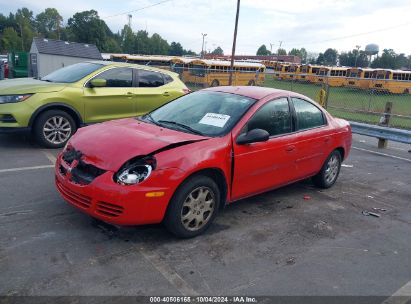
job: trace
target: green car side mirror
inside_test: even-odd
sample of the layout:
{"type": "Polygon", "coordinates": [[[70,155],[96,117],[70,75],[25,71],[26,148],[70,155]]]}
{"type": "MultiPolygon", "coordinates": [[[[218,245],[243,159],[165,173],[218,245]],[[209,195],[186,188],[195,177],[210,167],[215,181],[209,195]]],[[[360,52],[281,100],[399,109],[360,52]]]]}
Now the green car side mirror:
{"type": "Polygon", "coordinates": [[[107,81],[105,79],[101,79],[95,78],[97,79],[92,79],[90,83],[91,85],[91,87],[105,87],[107,85],[107,81]]]}

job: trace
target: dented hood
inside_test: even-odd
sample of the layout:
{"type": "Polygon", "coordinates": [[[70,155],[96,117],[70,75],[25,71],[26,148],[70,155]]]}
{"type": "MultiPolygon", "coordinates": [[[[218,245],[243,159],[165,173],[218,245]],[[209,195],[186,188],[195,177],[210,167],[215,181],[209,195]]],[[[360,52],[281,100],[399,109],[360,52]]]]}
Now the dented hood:
{"type": "Polygon", "coordinates": [[[79,129],[76,134],[72,137],[69,144],[75,149],[79,151],[83,154],[83,160],[105,170],[116,171],[127,161],[134,157],[148,155],[160,150],[162,151],[177,145],[182,145],[209,138],[192,134],[181,132],[160,127],[153,124],[143,122],[133,118],[102,123],[79,129]]]}

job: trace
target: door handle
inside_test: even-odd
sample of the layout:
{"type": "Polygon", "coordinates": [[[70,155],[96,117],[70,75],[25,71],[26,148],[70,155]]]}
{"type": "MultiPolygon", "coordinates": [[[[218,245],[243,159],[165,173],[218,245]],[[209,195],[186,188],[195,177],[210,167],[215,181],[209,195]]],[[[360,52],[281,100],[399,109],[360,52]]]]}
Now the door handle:
{"type": "Polygon", "coordinates": [[[330,137],[325,137],[324,141],[326,142],[324,143],[328,143],[332,140],[331,139],[330,137]]]}
{"type": "Polygon", "coordinates": [[[169,92],[165,92],[164,91],[163,96],[170,96],[169,92]]]}
{"type": "Polygon", "coordinates": [[[128,92],[125,94],[130,95],[135,95],[131,92],[128,92]]]}
{"type": "Polygon", "coordinates": [[[291,145],[289,146],[287,146],[285,150],[288,152],[291,152],[295,150],[295,146],[291,145]]]}

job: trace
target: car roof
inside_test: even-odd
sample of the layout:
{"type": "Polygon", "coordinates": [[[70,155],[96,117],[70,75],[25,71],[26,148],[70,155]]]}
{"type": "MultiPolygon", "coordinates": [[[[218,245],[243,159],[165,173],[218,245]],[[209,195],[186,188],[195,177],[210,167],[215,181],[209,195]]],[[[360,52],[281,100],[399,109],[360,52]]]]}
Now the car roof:
{"type": "Polygon", "coordinates": [[[222,92],[240,95],[258,100],[268,96],[273,97],[282,96],[299,95],[289,91],[271,88],[264,87],[250,86],[220,86],[218,87],[214,87],[205,89],[205,91],[211,91],[222,92]]]}
{"type": "Polygon", "coordinates": [[[118,62],[99,60],[93,60],[89,61],[86,61],[86,62],[98,64],[106,66],[123,67],[128,67],[139,68],[147,70],[159,72],[170,75],[177,76],[178,76],[178,74],[174,72],[159,68],[157,68],[145,65],[141,65],[132,63],[118,62]]]}

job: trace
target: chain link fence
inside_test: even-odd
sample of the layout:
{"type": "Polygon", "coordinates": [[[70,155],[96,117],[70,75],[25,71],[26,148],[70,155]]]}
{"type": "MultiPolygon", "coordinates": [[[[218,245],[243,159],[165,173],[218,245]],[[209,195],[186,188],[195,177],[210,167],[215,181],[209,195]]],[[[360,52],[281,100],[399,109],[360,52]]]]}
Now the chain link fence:
{"type": "MultiPolygon", "coordinates": [[[[307,96],[323,105],[332,115],[352,121],[374,124],[378,124],[411,130],[411,91],[406,88],[411,84],[387,80],[375,81],[379,83],[368,84],[358,83],[344,77],[323,76],[272,72],[260,73],[253,71],[236,71],[233,77],[233,85],[255,85],[293,91],[307,96]],[[370,85],[377,86],[370,89],[370,85]]],[[[228,85],[229,71],[208,71],[202,75],[198,70],[185,68],[179,71],[180,77],[192,91],[212,86],[221,85],[228,85]]]]}

